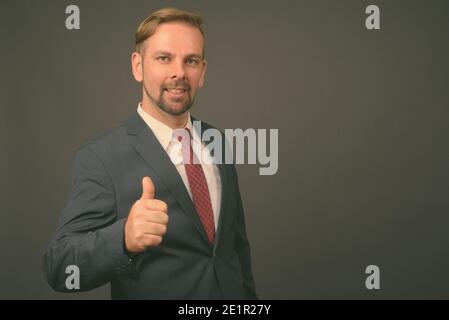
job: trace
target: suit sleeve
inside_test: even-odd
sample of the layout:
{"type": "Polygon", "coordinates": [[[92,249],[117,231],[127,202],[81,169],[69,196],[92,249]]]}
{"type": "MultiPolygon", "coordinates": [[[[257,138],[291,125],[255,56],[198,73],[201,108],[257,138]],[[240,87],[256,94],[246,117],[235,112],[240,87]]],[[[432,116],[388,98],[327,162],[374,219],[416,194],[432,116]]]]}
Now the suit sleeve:
{"type": "Polygon", "coordinates": [[[250,245],[247,237],[245,220],[243,207],[239,188],[238,184],[238,180],[237,173],[234,166],[233,171],[235,176],[235,180],[237,188],[237,207],[238,205],[237,214],[237,226],[237,230],[235,242],[236,249],[240,262],[242,268],[243,276],[243,284],[248,297],[248,299],[258,299],[258,297],[255,288],[255,284],[252,272],[251,260],[250,245]]]}
{"type": "Polygon", "coordinates": [[[99,157],[87,146],[78,151],[74,158],[72,183],[68,201],[60,216],[57,230],[43,257],[42,268],[49,284],[55,291],[72,291],[66,288],[66,280],[70,273],[66,273],[66,268],[72,264],[79,268],[80,284],[79,291],[86,291],[103,285],[111,281],[114,276],[133,272],[133,260],[128,257],[124,249],[124,219],[116,220],[116,204],[114,190],[109,176],[99,157]]]}

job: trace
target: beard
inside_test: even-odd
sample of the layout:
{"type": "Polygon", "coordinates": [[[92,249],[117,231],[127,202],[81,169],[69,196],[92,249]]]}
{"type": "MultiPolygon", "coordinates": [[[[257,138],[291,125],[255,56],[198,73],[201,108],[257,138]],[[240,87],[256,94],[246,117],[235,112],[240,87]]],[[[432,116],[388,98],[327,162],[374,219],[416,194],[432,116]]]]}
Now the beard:
{"type": "Polygon", "coordinates": [[[189,110],[194,104],[195,97],[192,98],[190,85],[183,80],[179,80],[174,83],[167,85],[161,85],[159,92],[160,92],[159,97],[155,97],[151,95],[144,84],[143,85],[145,91],[150,100],[157,106],[162,110],[167,113],[174,116],[178,116],[183,114],[189,110]],[[175,89],[173,88],[182,89],[186,91],[183,97],[170,99],[167,96],[167,89],[175,89]]]}

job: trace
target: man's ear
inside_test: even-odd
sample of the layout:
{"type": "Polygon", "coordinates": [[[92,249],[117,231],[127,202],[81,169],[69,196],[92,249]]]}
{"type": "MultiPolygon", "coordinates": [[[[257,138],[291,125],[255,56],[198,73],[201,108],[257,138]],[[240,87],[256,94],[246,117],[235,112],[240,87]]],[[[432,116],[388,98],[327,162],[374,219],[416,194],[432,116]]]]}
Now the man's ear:
{"type": "Polygon", "coordinates": [[[203,68],[201,76],[199,82],[198,87],[201,88],[204,86],[205,78],[205,74],[207,66],[207,60],[204,59],[203,62],[203,68]]]}
{"type": "Polygon", "coordinates": [[[140,83],[143,81],[143,59],[140,53],[136,52],[133,52],[131,58],[131,63],[133,75],[136,81],[140,83]]]}

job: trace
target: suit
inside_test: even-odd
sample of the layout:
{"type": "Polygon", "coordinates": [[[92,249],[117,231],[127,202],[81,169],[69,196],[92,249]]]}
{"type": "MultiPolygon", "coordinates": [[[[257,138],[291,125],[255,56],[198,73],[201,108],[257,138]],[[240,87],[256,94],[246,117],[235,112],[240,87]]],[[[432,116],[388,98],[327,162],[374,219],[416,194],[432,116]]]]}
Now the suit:
{"type": "MultiPolygon", "coordinates": [[[[111,130],[78,150],[73,161],[72,185],[67,204],[61,213],[57,230],[43,257],[43,270],[51,287],[58,291],[69,291],[65,283],[68,276],[65,272],[67,265],[76,265],[80,272],[80,291],[89,290],[110,282],[112,299],[257,299],[251,267],[250,248],[246,233],[245,220],[235,167],[231,164],[218,164],[222,189],[221,206],[215,242],[211,244],[184,184],[175,167],[151,130],[136,112],[121,126],[111,130]],[[124,224],[134,202],[140,198],[142,190],[141,181],[144,176],[150,176],[156,188],[155,198],[166,202],[168,206],[169,223],[161,244],[133,257],[124,250],[124,224]]],[[[201,132],[212,127],[202,122],[201,132]]]]}

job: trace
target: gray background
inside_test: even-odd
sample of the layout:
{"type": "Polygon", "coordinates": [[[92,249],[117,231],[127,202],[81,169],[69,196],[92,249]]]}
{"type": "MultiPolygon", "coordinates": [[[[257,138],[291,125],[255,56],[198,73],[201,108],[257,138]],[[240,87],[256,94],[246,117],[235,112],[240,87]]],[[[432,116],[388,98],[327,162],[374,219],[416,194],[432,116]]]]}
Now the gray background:
{"type": "Polygon", "coordinates": [[[109,298],[109,286],[79,294],[54,293],[46,283],[40,269],[42,253],[55,230],[58,216],[69,190],[72,157],[77,148],[102,132],[121,123],[136,108],[142,91],[132,77],[130,63],[134,33],[138,23],[152,11],[169,5],[201,14],[205,20],[208,66],[205,88],[200,93],[192,114],[220,128],[279,128],[279,172],[273,176],[259,176],[257,165],[239,165],[238,169],[252,251],[253,268],[259,295],[262,299],[361,298],[449,298],[449,249],[448,245],[449,197],[448,107],[449,1],[169,1],[2,1],[0,5],[1,22],[0,129],[1,149],[0,298],[63,298],[109,298]],[[376,3],[381,8],[381,31],[368,31],[365,27],[365,6],[376,3]],[[76,3],[81,9],[81,30],[68,32],[65,27],[65,6],[76,3]],[[377,264],[381,271],[381,290],[369,292],[365,287],[365,266],[377,264]]]}

